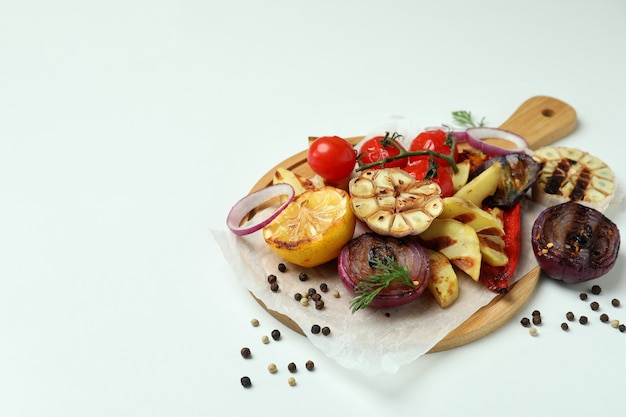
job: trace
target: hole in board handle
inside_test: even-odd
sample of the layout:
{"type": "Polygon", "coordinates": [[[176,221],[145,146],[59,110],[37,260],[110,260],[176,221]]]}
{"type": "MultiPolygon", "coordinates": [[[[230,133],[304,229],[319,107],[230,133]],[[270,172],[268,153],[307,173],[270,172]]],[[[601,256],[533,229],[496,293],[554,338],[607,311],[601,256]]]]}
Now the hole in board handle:
{"type": "Polygon", "coordinates": [[[554,116],[554,112],[555,113],[552,109],[545,109],[543,110],[542,110],[541,114],[546,117],[550,117],[554,116]]]}

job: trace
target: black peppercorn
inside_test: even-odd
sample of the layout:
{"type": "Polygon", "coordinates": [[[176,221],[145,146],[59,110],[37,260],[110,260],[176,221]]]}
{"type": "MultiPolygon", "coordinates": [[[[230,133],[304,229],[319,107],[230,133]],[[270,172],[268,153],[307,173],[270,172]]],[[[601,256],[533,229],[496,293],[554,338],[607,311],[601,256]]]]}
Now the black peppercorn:
{"type": "Polygon", "coordinates": [[[271,284],[270,288],[272,292],[277,292],[279,289],[279,285],[275,282],[271,284]]]}
{"type": "Polygon", "coordinates": [[[308,360],[305,365],[307,370],[312,371],[314,368],[314,362],[312,360],[308,360]]]}
{"type": "Polygon", "coordinates": [[[618,307],[620,304],[620,300],[616,298],[613,298],[611,302],[614,307],[618,307]]]}
{"type": "Polygon", "coordinates": [[[299,280],[304,282],[305,281],[308,279],[308,275],[304,272],[300,272],[299,276],[299,280]]]}
{"type": "Polygon", "coordinates": [[[541,314],[539,310],[534,310],[532,313],[532,315],[533,317],[538,316],[542,315],[541,314]]]}
{"type": "Polygon", "coordinates": [[[595,295],[597,295],[601,293],[601,287],[598,285],[593,285],[591,289],[591,292],[595,295]]]}
{"type": "Polygon", "coordinates": [[[279,330],[276,329],[271,332],[271,337],[276,341],[277,341],[281,338],[281,334],[279,330]]]}
{"type": "Polygon", "coordinates": [[[315,308],[318,310],[320,310],[324,308],[324,304],[325,305],[323,300],[318,300],[316,301],[315,302],[315,308]]]}
{"type": "Polygon", "coordinates": [[[272,274],[271,274],[267,276],[267,279],[268,283],[272,284],[276,282],[277,280],[277,279],[276,275],[272,274]]]}
{"type": "Polygon", "coordinates": [[[564,321],[561,325],[561,329],[565,331],[567,331],[569,328],[568,324],[565,322],[564,321]]]}
{"type": "Polygon", "coordinates": [[[620,324],[618,328],[621,333],[626,332],[626,325],[622,324],[620,324]]]}
{"type": "Polygon", "coordinates": [[[316,302],[321,300],[322,296],[318,293],[316,293],[310,296],[310,298],[314,301],[316,302]]]}
{"type": "Polygon", "coordinates": [[[283,263],[279,263],[278,266],[278,270],[283,273],[287,271],[287,268],[285,264],[283,263]]]}
{"type": "Polygon", "coordinates": [[[299,293],[295,293],[294,295],[294,299],[297,301],[301,301],[302,297],[303,296],[299,293]]]}
{"type": "Polygon", "coordinates": [[[308,293],[309,296],[312,296],[317,293],[316,289],[314,288],[309,288],[307,293],[308,293]]]}
{"type": "Polygon", "coordinates": [[[331,331],[329,327],[323,327],[321,330],[323,335],[326,336],[328,336],[329,335],[331,331]]]}
{"type": "Polygon", "coordinates": [[[240,381],[241,381],[241,385],[246,388],[247,388],[251,387],[252,383],[251,384],[251,379],[247,376],[243,376],[240,381]]]}
{"type": "Polygon", "coordinates": [[[294,362],[290,362],[288,365],[288,368],[289,372],[294,373],[297,371],[297,368],[295,363],[294,362]]]}
{"type": "Polygon", "coordinates": [[[569,321],[573,321],[575,318],[574,314],[572,313],[574,312],[569,311],[566,313],[566,317],[569,321]]]}
{"type": "Polygon", "coordinates": [[[606,314],[604,313],[600,315],[600,320],[603,322],[608,322],[609,320],[609,316],[606,314]]]}
{"type": "Polygon", "coordinates": [[[585,293],[581,293],[580,292],[579,297],[582,300],[586,300],[588,297],[589,296],[585,293]]]}
{"type": "Polygon", "coordinates": [[[588,318],[587,317],[583,315],[584,316],[580,316],[579,321],[579,323],[585,325],[583,324],[587,324],[588,320],[588,318]]]}
{"type": "Polygon", "coordinates": [[[595,301],[591,303],[590,302],[590,306],[593,311],[597,311],[599,308],[599,303],[595,301]]]}
{"type": "Polygon", "coordinates": [[[243,357],[247,359],[251,357],[251,350],[247,347],[243,347],[240,352],[242,356],[243,357]]]}
{"type": "Polygon", "coordinates": [[[523,317],[520,321],[521,325],[525,327],[529,327],[530,325],[530,321],[527,317],[523,317]]]}
{"type": "Polygon", "coordinates": [[[540,325],[542,321],[540,316],[539,315],[535,315],[532,317],[532,321],[534,325],[540,325]]]}
{"type": "Polygon", "coordinates": [[[325,283],[321,283],[320,286],[320,290],[323,292],[327,292],[328,290],[328,285],[325,283]]]}
{"type": "Polygon", "coordinates": [[[311,328],[311,332],[314,334],[319,334],[321,330],[321,327],[317,324],[313,324],[311,328]]]}

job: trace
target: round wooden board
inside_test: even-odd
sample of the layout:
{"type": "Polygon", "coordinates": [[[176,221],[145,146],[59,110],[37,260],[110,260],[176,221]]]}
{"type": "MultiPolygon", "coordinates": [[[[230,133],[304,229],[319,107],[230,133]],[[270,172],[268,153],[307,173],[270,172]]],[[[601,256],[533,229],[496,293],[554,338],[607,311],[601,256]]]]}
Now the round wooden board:
{"type": "MultiPolygon", "coordinates": [[[[538,266],[516,282],[507,293],[498,295],[488,304],[478,310],[464,322],[445,336],[442,340],[429,351],[436,352],[458,347],[482,338],[499,328],[511,319],[525,304],[534,291],[540,276],[540,270],[538,266]]],[[[543,96],[536,96],[525,101],[517,110],[501,127],[524,136],[531,148],[535,149],[541,146],[545,146],[571,133],[576,127],[576,112],[567,104],[554,98],[543,96]]],[[[308,151],[304,150],[279,163],[267,172],[255,185],[250,192],[258,190],[271,184],[274,173],[279,166],[309,178],[314,175],[306,160],[308,151]]],[[[288,316],[280,312],[269,309],[263,302],[252,294],[253,298],[274,317],[290,329],[304,335],[303,330],[288,316]]],[[[347,139],[354,145],[364,137],[360,136],[347,139]]]]}

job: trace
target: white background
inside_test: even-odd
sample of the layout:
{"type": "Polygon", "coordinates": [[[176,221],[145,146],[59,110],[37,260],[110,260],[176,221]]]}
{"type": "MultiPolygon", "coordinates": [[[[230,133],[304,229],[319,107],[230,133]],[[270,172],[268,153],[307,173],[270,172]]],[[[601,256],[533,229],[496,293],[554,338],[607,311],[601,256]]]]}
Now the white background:
{"type": "MultiPolygon", "coordinates": [[[[1,1],[0,6],[0,416],[143,416],[290,415],[435,415],[439,416],[618,415],[623,409],[626,335],[603,323],[576,297],[590,285],[564,286],[544,278],[518,317],[485,338],[458,349],[424,356],[393,375],[369,377],[341,368],[260,308],[237,280],[209,231],[224,228],[227,211],[275,164],[305,148],[308,135],[360,135],[391,115],[405,115],[423,126],[451,122],[450,111],[464,109],[485,117],[491,126],[501,124],[527,97],[546,94],[570,103],[578,112],[579,128],[561,144],[588,150],[611,164],[619,179],[625,178],[623,121],[626,114],[626,4],[623,0],[427,1],[171,1],[1,1]],[[545,319],[535,339],[518,322],[536,308],[545,319]],[[558,328],[568,310],[594,318],[586,328],[573,323],[568,334],[558,328]],[[287,384],[286,364],[294,360],[300,367],[295,388],[287,384]],[[275,328],[282,329],[283,340],[262,346],[259,339],[275,328]],[[241,346],[250,346],[256,355],[247,362],[238,354],[241,346]],[[255,385],[246,391],[238,380],[248,374],[255,385]],[[303,363],[310,358],[317,364],[314,373],[305,372],[303,363]],[[281,370],[273,376],[264,369],[271,361],[281,370]],[[257,329],[248,324],[254,316],[262,322],[257,329]]],[[[626,322],[626,311],[608,306],[614,296],[626,301],[623,255],[614,269],[598,281],[604,292],[597,298],[608,315],[626,322]]],[[[621,200],[606,213],[624,230],[626,221],[621,200]]]]}

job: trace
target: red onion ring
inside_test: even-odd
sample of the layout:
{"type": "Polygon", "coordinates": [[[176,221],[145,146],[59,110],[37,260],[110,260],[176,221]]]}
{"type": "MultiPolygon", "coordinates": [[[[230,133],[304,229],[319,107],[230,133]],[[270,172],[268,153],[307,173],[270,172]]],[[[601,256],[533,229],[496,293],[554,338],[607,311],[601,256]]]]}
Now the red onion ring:
{"type": "Polygon", "coordinates": [[[526,154],[529,150],[528,144],[525,139],[518,135],[509,131],[497,128],[485,127],[475,127],[466,129],[467,137],[467,143],[473,147],[488,154],[497,155],[503,155],[522,152],[526,154]],[[511,149],[498,146],[484,141],[486,139],[493,139],[491,138],[505,140],[513,143],[517,147],[511,149]]]}
{"type": "Polygon", "coordinates": [[[231,209],[227,217],[227,225],[230,230],[237,235],[246,235],[254,232],[262,228],[268,224],[291,203],[295,196],[295,192],[293,187],[286,183],[278,183],[249,194],[238,201],[231,209]],[[287,199],[274,211],[266,217],[258,218],[256,210],[263,205],[286,194],[287,199]],[[248,224],[244,219],[252,220],[257,217],[255,222],[248,224]]]}

